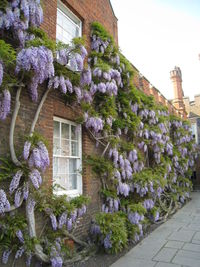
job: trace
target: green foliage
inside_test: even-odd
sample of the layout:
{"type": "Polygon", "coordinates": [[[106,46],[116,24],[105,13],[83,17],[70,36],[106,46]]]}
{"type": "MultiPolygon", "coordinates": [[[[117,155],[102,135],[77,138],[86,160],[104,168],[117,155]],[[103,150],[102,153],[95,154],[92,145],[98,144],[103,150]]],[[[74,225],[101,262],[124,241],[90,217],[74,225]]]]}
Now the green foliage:
{"type": "Polygon", "coordinates": [[[97,156],[86,156],[84,160],[85,163],[90,165],[92,167],[92,171],[98,175],[99,176],[106,173],[108,177],[111,177],[113,173],[114,168],[111,162],[107,159],[103,157],[97,156]]]}
{"type": "Polygon", "coordinates": [[[108,235],[110,235],[110,239],[112,246],[112,247],[106,250],[109,253],[116,253],[122,250],[127,244],[128,240],[126,228],[126,220],[122,214],[120,213],[110,214],[112,213],[100,213],[96,215],[96,221],[100,228],[100,229],[104,239],[108,235]]]}
{"type": "Polygon", "coordinates": [[[11,178],[13,175],[13,174],[17,172],[18,168],[15,164],[14,165],[10,158],[0,158],[0,182],[11,178]]]}
{"type": "Polygon", "coordinates": [[[47,33],[40,28],[35,28],[31,27],[28,29],[28,33],[31,34],[32,34],[36,37],[34,39],[26,42],[26,47],[29,47],[34,46],[32,47],[44,46],[51,50],[53,53],[56,49],[56,42],[49,38],[48,39],[47,33]]]}

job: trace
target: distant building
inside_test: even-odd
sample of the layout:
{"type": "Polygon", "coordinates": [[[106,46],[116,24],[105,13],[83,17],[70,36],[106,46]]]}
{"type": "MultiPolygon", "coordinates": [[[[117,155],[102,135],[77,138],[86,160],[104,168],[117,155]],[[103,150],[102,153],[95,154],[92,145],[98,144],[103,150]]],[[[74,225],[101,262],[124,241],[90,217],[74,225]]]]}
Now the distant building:
{"type": "MultiPolygon", "coordinates": [[[[174,106],[179,110],[184,117],[187,116],[191,123],[191,127],[195,141],[199,148],[200,150],[200,95],[196,95],[194,98],[194,101],[190,101],[189,97],[184,97],[184,93],[182,87],[182,76],[181,71],[179,67],[175,67],[171,72],[170,70],[170,77],[172,81],[173,85],[174,93],[174,99],[171,101],[174,106]]],[[[193,184],[196,186],[200,186],[200,158],[198,158],[196,164],[196,170],[193,174],[193,184]]]]}

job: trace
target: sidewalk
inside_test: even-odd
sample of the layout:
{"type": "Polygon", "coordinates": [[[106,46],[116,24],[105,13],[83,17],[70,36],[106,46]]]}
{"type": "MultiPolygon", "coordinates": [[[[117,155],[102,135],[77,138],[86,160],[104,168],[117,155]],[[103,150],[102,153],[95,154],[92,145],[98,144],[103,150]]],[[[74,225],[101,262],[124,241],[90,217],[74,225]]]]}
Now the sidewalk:
{"type": "Polygon", "coordinates": [[[170,219],[159,227],[140,243],[128,252],[125,256],[121,257],[118,261],[111,265],[111,267],[181,267],[200,267],[200,192],[192,192],[192,200],[184,207],[180,210],[170,219]]]}

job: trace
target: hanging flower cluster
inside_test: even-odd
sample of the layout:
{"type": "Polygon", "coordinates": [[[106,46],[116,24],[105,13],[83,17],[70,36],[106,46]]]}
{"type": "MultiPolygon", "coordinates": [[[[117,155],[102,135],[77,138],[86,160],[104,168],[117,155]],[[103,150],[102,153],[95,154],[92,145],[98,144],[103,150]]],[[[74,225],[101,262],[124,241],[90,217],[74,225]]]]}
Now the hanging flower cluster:
{"type": "Polygon", "coordinates": [[[28,161],[28,164],[31,169],[35,167],[36,168],[40,169],[41,171],[45,171],[47,167],[48,167],[50,163],[48,151],[45,145],[42,141],[40,141],[33,147],[31,146],[31,142],[27,141],[26,141],[24,145],[23,155],[24,159],[24,160],[28,161]]]}
{"type": "Polygon", "coordinates": [[[0,12],[0,29],[12,30],[18,38],[21,45],[22,46],[24,46],[26,38],[28,37],[28,35],[26,31],[30,25],[35,27],[40,26],[43,20],[43,12],[42,8],[40,4],[40,0],[14,0],[10,2],[9,2],[5,12],[1,11],[0,12]]]}
{"type": "Polygon", "coordinates": [[[53,56],[52,51],[48,49],[44,46],[41,46],[37,47],[31,47],[24,49],[23,49],[19,52],[17,56],[16,73],[20,73],[18,72],[22,70],[29,71],[33,71],[33,74],[30,86],[29,88],[32,100],[33,101],[37,101],[38,97],[38,85],[43,83],[46,79],[50,78],[55,75],[54,74],[53,56]]]}
{"type": "Polygon", "coordinates": [[[1,94],[0,92],[0,120],[5,120],[8,115],[10,112],[11,100],[11,96],[9,91],[5,89],[1,94]]]}

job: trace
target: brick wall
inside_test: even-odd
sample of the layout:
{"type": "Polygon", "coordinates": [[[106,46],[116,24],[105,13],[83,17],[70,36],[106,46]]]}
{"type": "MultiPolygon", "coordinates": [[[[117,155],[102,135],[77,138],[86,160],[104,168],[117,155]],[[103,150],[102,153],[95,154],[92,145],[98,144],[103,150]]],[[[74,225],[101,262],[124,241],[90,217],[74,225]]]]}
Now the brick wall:
{"type": "MultiPolygon", "coordinates": [[[[89,41],[90,31],[90,26],[92,22],[96,21],[100,22],[113,37],[117,45],[118,43],[118,38],[117,19],[113,11],[109,0],[61,0],[75,15],[79,17],[82,22],[82,32],[87,38],[87,48],[89,48],[90,40],[89,41]]],[[[44,0],[44,21],[42,27],[48,34],[50,38],[56,39],[56,16],[57,0],[44,0]]]]}

